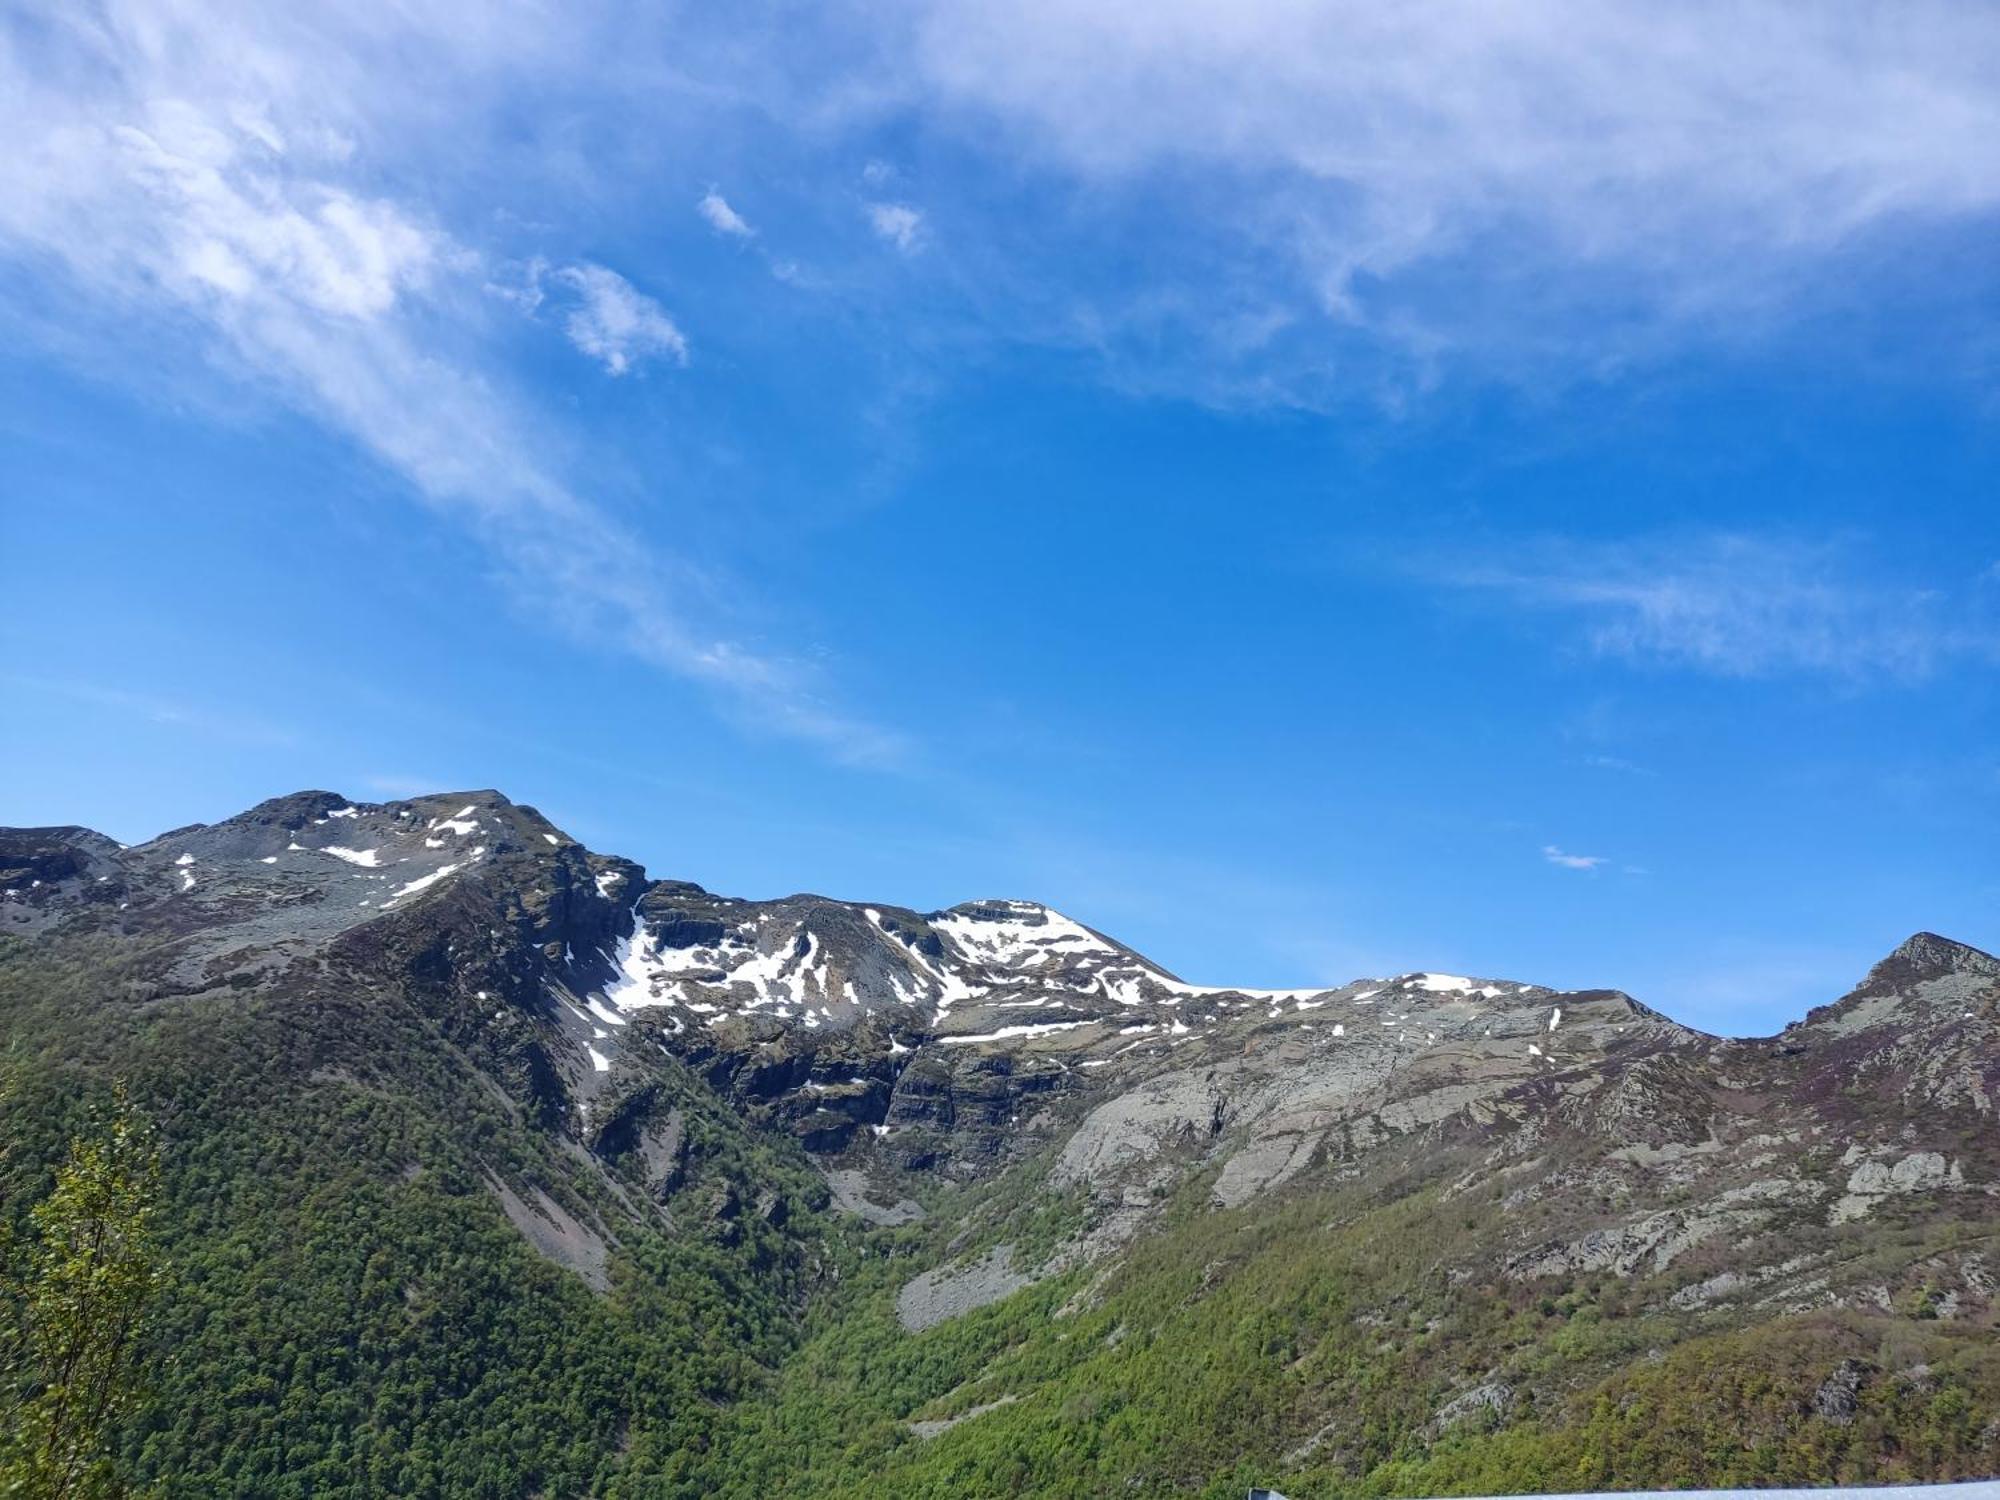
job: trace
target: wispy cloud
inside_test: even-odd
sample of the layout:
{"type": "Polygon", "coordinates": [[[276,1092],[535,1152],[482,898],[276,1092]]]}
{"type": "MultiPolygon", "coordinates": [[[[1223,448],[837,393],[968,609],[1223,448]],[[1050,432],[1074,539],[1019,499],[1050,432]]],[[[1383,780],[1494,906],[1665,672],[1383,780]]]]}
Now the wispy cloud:
{"type": "Polygon", "coordinates": [[[179,730],[206,740],[253,747],[284,748],[299,744],[300,736],[295,730],[243,711],[71,678],[53,679],[11,674],[1,678],[11,689],[53,697],[94,708],[140,723],[179,730]]]}
{"type": "MultiPolygon", "coordinates": [[[[713,688],[731,716],[761,731],[816,741],[841,759],[880,764],[901,755],[903,738],[841,711],[805,662],[742,644],[707,622],[717,585],[687,562],[657,552],[549,465],[550,419],[510,384],[487,352],[485,255],[422,209],[373,184],[394,180],[392,107],[420,108],[433,89],[388,91],[374,79],[385,59],[421,56],[451,70],[459,104],[469,106],[497,56],[560,65],[569,34],[545,28],[531,8],[479,25],[364,4],[323,13],[188,9],[130,0],[108,4],[90,23],[18,30],[0,54],[0,122],[11,148],[0,159],[0,240],[7,255],[47,272],[67,324],[94,318],[182,344],[345,436],[406,480],[415,496],[473,529],[540,618],[583,640],[713,688]]],[[[683,361],[687,342],[666,312],[612,269],[581,262],[547,274],[573,300],[564,328],[577,346],[617,375],[650,358],[683,361]]],[[[541,300],[539,269],[512,302],[530,310],[541,300]]]]}
{"type": "MultiPolygon", "coordinates": [[[[1149,188],[1196,208],[1183,227],[1190,243],[1224,247],[1202,265],[1210,285],[1248,277],[1322,311],[1433,353],[1500,338],[1520,346],[1546,340],[1551,314],[1562,314],[1563,350],[1602,346],[1603,330],[1635,319],[1712,338],[1719,309],[1761,309],[1790,295],[1818,262],[1882,231],[1905,235],[2000,208],[2000,12],[1933,1],[1902,8],[1890,28],[1869,7],[1642,3],[1481,5],[1475,0],[1411,7],[1259,0],[1224,7],[1184,0],[1144,5],[1031,0],[1002,8],[920,3],[907,45],[913,90],[984,139],[1003,131],[1019,152],[1067,171],[1091,195],[1149,188]]],[[[1196,318],[1222,305],[1214,295],[1185,308],[1196,318]]]]}
{"type": "Polygon", "coordinates": [[[1592,873],[1609,862],[1604,856],[1582,855],[1569,853],[1554,845],[1545,845],[1540,852],[1548,863],[1567,869],[1592,873]]]}
{"type": "Polygon", "coordinates": [[[925,231],[924,214],[907,204],[884,202],[866,204],[866,211],[871,226],[877,235],[904,253],[909,254],[921,245],[925,231]]]}
{"type": "Polygon", "coordinates": [[[1592,768],[1611,771],[1626,775],[1639,776],[1652,776],[1656,774],[1652,768],[1621,756],[1606,754],[1587,754],[1581,758],[1581,763],[1592,768]]]}
{"type": "Polygon", "coordinates": [[[752,238],[756,232],[715,188],[710,188],[696,204],[696,210],[705,221],[719,233],[736,238],[752,238]]]}
{"type": "Polygon", "coordinates": [[[578,349],[596,359],[613,375],[626,374],[647,356],[662,356],[682,365],[687,362],[687,342],[678,327],[655,300],[641,292],[617,272],[591,263],[563,268],[556,276],[576,292],[579,302],[566,319],[567,333],[578,349]]]}
{"type": "Polygon", "coordinates": [[[1746,679],[1803,672],[1855,679],[1922,678],[1954,659],[2000,659],[2000,626],[1943,588],[1902,582],[1865,563],[1856,547],[1840,543],[1742,534],[1706,534],[1597,543],[1545,542],[1474,562],[1445,562],[1430,576],[1454,589],[1503,598],[1516,606],[1570,617],[1595,652],[1746,679]]]}

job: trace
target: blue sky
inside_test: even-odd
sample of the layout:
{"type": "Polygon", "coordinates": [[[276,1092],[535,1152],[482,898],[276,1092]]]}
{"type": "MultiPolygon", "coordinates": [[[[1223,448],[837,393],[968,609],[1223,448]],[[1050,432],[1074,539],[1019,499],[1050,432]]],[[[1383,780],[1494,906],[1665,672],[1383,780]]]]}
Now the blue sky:
{"type": "Polygon", "coordinates": [[[1710,1030],[1767,1031],[1833,995],[1918,927],[1999,947],[2000,581],[2000,11],[1955,5],[1382,7],[1247,3],[675,7],[350,5],[325,16],[170,0],[12,8],[0,25],[0,681],[0,821],[84,821],[129,841],[311,784],[370,798],[493,784],[651,870],[746,896],[810,890],[928,908],[987,894],[1044,899],[1202,983],[1297,984],[1424,967],[1627,991],[1710,1030]]]}

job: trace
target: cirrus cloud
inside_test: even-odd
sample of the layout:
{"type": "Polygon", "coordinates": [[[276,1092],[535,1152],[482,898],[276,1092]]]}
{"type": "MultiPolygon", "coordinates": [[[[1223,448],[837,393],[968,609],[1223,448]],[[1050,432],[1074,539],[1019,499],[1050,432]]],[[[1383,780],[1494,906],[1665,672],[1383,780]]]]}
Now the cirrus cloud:
{"type": "MultiPolygon", "coordinates": [[[[537,617],[572,636],[711,689],[732,721],[817,744],[840,761],[879,765],[901,761],[908,740],[842,710],[804,657],[733,640],[716,601],[731,592],[693,562],[654,549],[544,457],[551,417],[505,374],[481,315],[492,256],[396,190],[405,126],[446,98],[468,119],[502,95],[494,81],[525,65],[561,77],[592,27],[557,25],[533,6],[499,6],[479,19],[367,3],[315,12],[158,0],[105,0],[88,12],[52,8],[34,24],[0,24],[0,124],[11,146],[0,158],[0,258],[40,278],[50,336],[73,348],[96,326],[119,349],[139,330],[316,420],[401,477],[414,497],[469,528],[537,617]]],[[[511,306],[533,311],[546,276],[572,299],[563,327],[574,344],[616,376],[654,357],[684,364],[688,342],[665,310],[616,271],[587,261],[546,270],[530,258],[527,286],[504,293],[511,306]]],[[[466,128],[458,116],[436,122],[441,135],[466,128]]]]}
{"type": "Polygon", "coordinates": [[[2000,625],[1968,590],[1962,600],[1934,583],[1906,584],[1865,563],[1853,543],[1731,531],[1598,542],[1554,540],[1517,546],[1470,561],[1447,561],[1426,573],[1445,586],[1573,620],[1595,653],[1745,679],[1808,673],[1857,681],[1920,679],[1955,661],[2000,661],[2000,625]]]}
{"type": "Polygon", "coordinates": [[[1687,311],[1764,292],[1799,266],[1873,229],[1992,213],[2000,196],[2000,12],[1933,1],[1904,6],[1699,3],[1665,8],[1629,0],[1489,6],[1466,0],[1418,6],[1259,0],[1223,7],[1192,0],[1140,5],[1037,0],[1001,8],[923,2],[908,9],[908,66],[920,96],[982,130],[1008,130],[1023,150],[1102,187],[1143,177],[1178,184],[1191,204],[1231,193],[1234,210],[1217,222],[1255,242],[1281,244],[1323,308],[1363,319],[1393,300],[1388,282],[1448,260],[1470,278],[1612,270],[1687,311]]]}

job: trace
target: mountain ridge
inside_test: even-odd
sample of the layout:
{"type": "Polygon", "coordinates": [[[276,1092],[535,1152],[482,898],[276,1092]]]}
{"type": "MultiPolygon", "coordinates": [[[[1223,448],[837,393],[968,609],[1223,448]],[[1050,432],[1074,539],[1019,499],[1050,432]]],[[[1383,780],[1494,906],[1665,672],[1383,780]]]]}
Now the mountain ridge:
{"type": "MultiPolygon", "coordinates": [[[[990,898],[925,912],[803,894],[745,901],[592,850],[492,789],[365,803],[307,790],[125,848],[83,829],[0,830],[0,1015],[19,1094],[11,1127],[37,1140],[109,1072],[162,1114],[183,1169],[178,1253],[200,1265],[237,1240],[266,1244],[270,1269],[212,1270],[189,1306],[184,1406],[219,1399],[205,1371],[265,1372],[278,1354],[226,1331],[305,1320],[335,1349],[361,1306],[389,1388],[440,1358],[409,1311],[443,1295],[416,1246],[450,1243],[484,1290],[456,1316],[510,1329],[487,1353],[505,1388],[438,1420],[385,1407],[369,1420],[430,1467],[358,1487],[341,1477],[340,1376],[307,1359],[285,1399],[313,1416],[304,1449],[325,1492],[690,1494],[1221,1493],[1277,1474],[1295,1497],[1639,1480],[1769,1478],[1789,1473],[1947,1477],[2000,1468],[2000,1130],[2000,963],[1968,945],[1914,933],[1845,995],[1766,1038],[1712,1037],[1611,989],[1571,990],[1431,970],[1287,991],[1189,985],[1110,937],[1035,902],[990,898]],[[1956,1404],[1927,1456],[1881,1446],[1909,1423],[1918,1366],[1956,1404]],[[1622,1470],[1602,1469],[1603,1421],[1629,1404],[1658,1418],[1622,1470]],[[1715,1434],[1760,1431],[1771,1468],[1719,1454],[1715,1434]],[[616,1350],[676,1400],[663,1406],[588,1350],[616,1350]],[[1827,1380],[1859,1402],[1841,1426],[1814,1405],[1827,1380]],[[534,1433],[532,1463],[494,1445],[491,1424],[534,1433]],[[1152,1394],[1144,1419],[1106,1417],[1136,1381],[1152,1394]],[[327,1247],[303,1284],[289,1271],[298,1237],[327,1247]],[[409,1293],[364,1276],[369,1256],[402,1266],[409,1293]],[[499,1476],[485,1491],[441,1478],[470,1462],[499,1476]],[[557,1421],[548,1392],[606,1415],[557,1421]],[[298,1286],[332,1288],[316,1310],[297,1307],[298,1286]],[[1690,1389],[1714,1412],[1673,1417],[1690,1389]],[[1690,1422],[1670,1461],[1656,1445],[1690,1422]]],[[[178,1419],[152,1435],[152,1473],[201,1475],[184,1493],[263,1492],[304,1458],[245,1458],[178,1419]]]]}
{"type": "MultiPolygon", "coordinates": [[[[329,811],[353,809],[369,812],[465,803],[512,811],[535,825],[528,830],[585,848],[529,804],[513,802],[503,791],[491,787],[429,793],[377,803],[359,802],[333,790],[309,789],[269,798],[216,823],[192,823],[164,831],[138,844],[125,845],[84,824],[0,829],[12,841],[34,838],[92,844],[101,853],[147,851],[175,841],[241,825],[269,826],[291,832],[328,822],[329,811]]],[[[644,866],[622,855],[602,854],[598,858],[634,871],[647,890],[673,890],[747,907],[810,903],[856,910],[889,910],[929,920],[1000,908],[1035,908],[1128,955],[1172,985],[1219,994],[1318,995],[1367,980],[1368,975],[1337,983],[1278,986],[1192,985],[1156,961],[1105,932],[1031,898],[980,896],[924,911],[899,905],[799,891],[768,898],[728,897],[684,876],[648,877],[644,866]]],[[[1856,988],[1859,992],[1890,966],[1971,968],[2000,973],[2000,959],[1968,943],[1922,929],[1900,942],[1875,964],[1856,988]]],[[[1520,981],[1484,979],[1526,990],[1557,992],[1554,988],[1520,981]]],[[[1605,986],[1568,991],[1616,994],[1636,1005],[1642,1004],[1624,991],[1605,986]]],[[[1810,1013],[1785,1023],[1777,1035],[1810,1019],[1810,1013]]],[[[1671,1019],[1668,1013],[1646,1005],[1651,1015],[1671,1019]]],[[[1393,978],[1411,978],[1426,971],[1411,971],[1393,978]]]]}

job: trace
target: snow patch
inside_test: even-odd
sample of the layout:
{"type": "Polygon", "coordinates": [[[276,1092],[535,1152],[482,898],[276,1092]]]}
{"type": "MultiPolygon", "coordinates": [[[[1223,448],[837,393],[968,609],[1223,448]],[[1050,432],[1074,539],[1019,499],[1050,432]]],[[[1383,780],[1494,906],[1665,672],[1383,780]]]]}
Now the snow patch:
{"type": "Polygon", "coordinates": [[[1432,993],[1462,993],[1474,989],[1472,981],[1466,977],[1432,973],[1422,973],[1412,976],[1411,982],[1417,987],[1432,993]]]}
{"type": "Polygon", "coordinates": [[[378,849],[355,850],[335,845],[325,846],[323,852],[353,865],[370,868],[378,867],[380,862],[378,849]]]}
{"type": "Polygon", "coordinates": [[[1023,1038],[1053,1034],[1092,1024],[1089,1020],[1009,1026],[990,1033],[977,1035],[944,1037],[938,1039],[941,1045],[950,1046],[970,1045],[1014,1038],[1023,1038]]]}
{"type": "Polygon", "coordinates": [[[673,1003],[673,997],[656,994],[654,983],[658,954],[656,941],[648,931],[635,906],[632,913],[633,933],[619,939],[612,961],[618,975],[603,992],[603,1000],[614,1009],[620,1011],[673,1003]]]}
{"type": "MultiPolygon", "coordinates": [[[[887,925],[879,911],[872,908],[864,908],[864,913],[885,938],[894,942],[897,951],[914,972],[911,978],[928,978],[936,987],[935,1005],[938,1015],[943,1016],[956,1001],[977,999],[989,992],[987,987],[972,985],[953,969],[939,966],[887,925]]],[[[918,1003],[925,998],[922,993],[907,994],[892,973],[891,983],[906,1003],[918,1003]]]]}
{"type": "Polygon", "coordinates": [[[461,865],[455,863],[446,865],[401,887],[382,903],[384,908],[391,906],[405,898],[419,893],[456,873],[461,865]]]}

